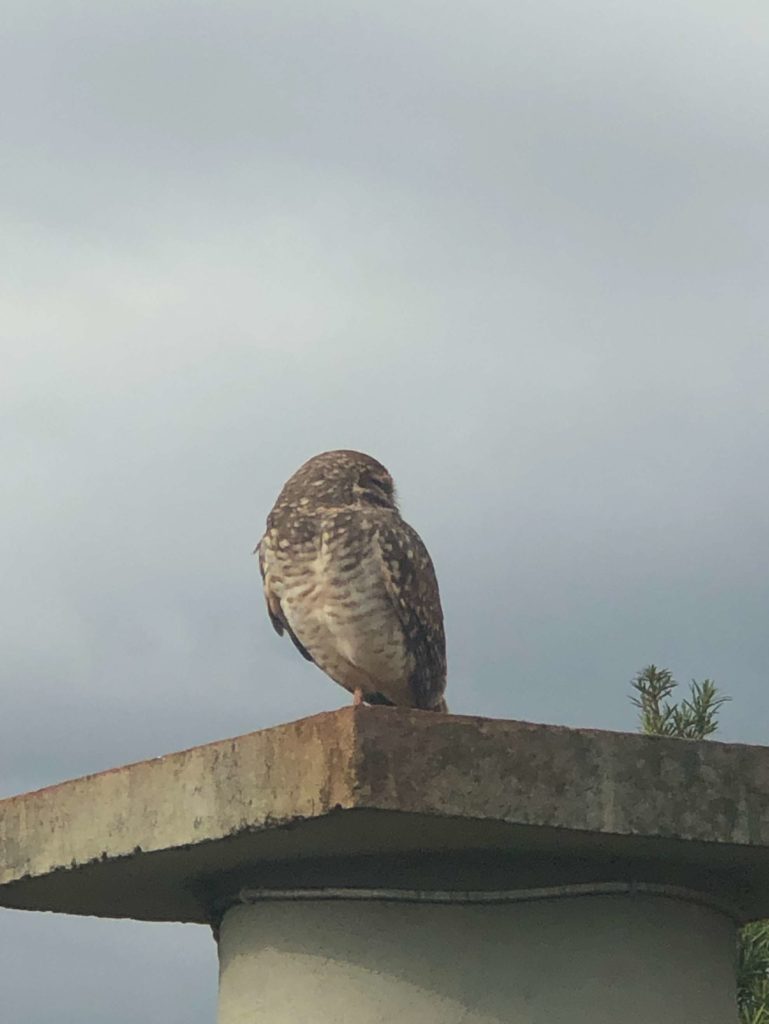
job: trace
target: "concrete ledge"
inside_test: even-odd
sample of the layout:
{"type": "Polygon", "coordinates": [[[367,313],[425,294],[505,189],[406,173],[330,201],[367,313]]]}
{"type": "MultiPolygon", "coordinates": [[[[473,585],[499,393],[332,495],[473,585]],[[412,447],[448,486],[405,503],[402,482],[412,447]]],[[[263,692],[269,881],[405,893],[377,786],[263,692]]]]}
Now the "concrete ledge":
{"type": "Polygon", "coordinates": [[[72,781],[0,802],[0,906],[155,920],[209,921],[239,888],[390,885],[395,888],[492,889],[632,880],[679,886],[731,904],[742,919],[769,916],[769,748],[667,739],[385,708],[348,708],[72,781]]]}

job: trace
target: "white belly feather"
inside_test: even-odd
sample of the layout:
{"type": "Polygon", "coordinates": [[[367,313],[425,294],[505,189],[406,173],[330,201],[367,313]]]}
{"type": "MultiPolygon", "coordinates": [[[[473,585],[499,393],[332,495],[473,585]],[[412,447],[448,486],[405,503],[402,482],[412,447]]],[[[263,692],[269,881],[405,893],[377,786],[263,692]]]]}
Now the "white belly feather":
{"type": "Polygon", "coordinates": [[[411,704],[408,680],[414,665],[405,645],[402,629],[383,581],[380,567],[373,558],[365,558],[345,571],[340,566],[339,552],[331,551],[327,543],[322,543],[312,556],[281,566],[278,572],[270,574],[284,614],[291,628],[318,666],[349,691],[361,686],[367,692],[379,692],[397,704],[411,704]]]}

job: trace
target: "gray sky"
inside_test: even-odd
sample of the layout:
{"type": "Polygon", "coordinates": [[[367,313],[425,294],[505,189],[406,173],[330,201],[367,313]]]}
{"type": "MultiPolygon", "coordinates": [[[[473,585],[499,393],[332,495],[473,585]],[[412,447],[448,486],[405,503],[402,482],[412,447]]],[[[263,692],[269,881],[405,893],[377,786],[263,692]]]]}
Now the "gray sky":
{"type": "MultiPolygon", "coordinates": [[[[6,0],[2,38],[0,318],[0,642],[0,796],[339,706],[347,697],[273,633],[265,616],[253,548],[281,483],[306,457],[330,447],[354,447],[375,454],[396,476],[404,516],[420,531],[436,561],[447,621],[453,711],[620,729],[636,727],[626,681],[649,661],[670,667],[682,682],[711,675],[734,700],[723,710],[722,739],[769,743],[767,556],[769,129],[769,23],[764,2],[604,2],[313,4],[6,0]]],[[[0,980],[5,1018],[29,1024],[153,1020],[199,1024],[213,1020],[216,978],[214,947],[206,929],[0,912],[0,980]]]]}

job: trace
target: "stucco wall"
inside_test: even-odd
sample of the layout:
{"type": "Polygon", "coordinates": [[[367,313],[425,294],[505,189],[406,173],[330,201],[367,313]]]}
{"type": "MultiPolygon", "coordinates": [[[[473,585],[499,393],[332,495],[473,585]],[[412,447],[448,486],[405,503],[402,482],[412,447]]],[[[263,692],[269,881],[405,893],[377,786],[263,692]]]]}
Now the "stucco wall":
{"type": "Polygon", "coordinates": [[[302,1022],[353,1024],[649,1024],[735,1024],[735,928],[729,917],[707,907],[664,897],[600,895],[550,899],[499,905],[396,904],[383,902],[262,902],[234,907],[223,918],[220,937],[220,991],[219,1024],[298,1024],[302,1022]]]}

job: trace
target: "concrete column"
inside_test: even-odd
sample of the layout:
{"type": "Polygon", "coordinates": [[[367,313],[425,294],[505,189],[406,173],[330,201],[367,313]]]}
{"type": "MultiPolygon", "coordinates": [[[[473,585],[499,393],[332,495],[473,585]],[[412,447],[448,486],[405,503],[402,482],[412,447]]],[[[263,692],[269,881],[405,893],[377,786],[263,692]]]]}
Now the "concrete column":
{"type": "Polygon", "coordinates": [[[152,921],[187,921],[215,927],[219,935],[221,1024],[736,1024],[735,924],[769,917],[769,749],[508,722],[391,708],[350,707],[0,801],[0,906],[152,921]]]}
{"type": "Polygon", "coordinates": [[[693,1024],[736,1024],[735,964],[735,925],[729,916],[713,907],[678,896],[655,894],[651,885],[639,894],[615,885],[602,889],[577,886],[528,894],[364,894],[320,899],[301,894],[254,894],[228,910],[221,923],[219,943],[220,975],[218,1024],[394,1024],[693,1024]]]}

